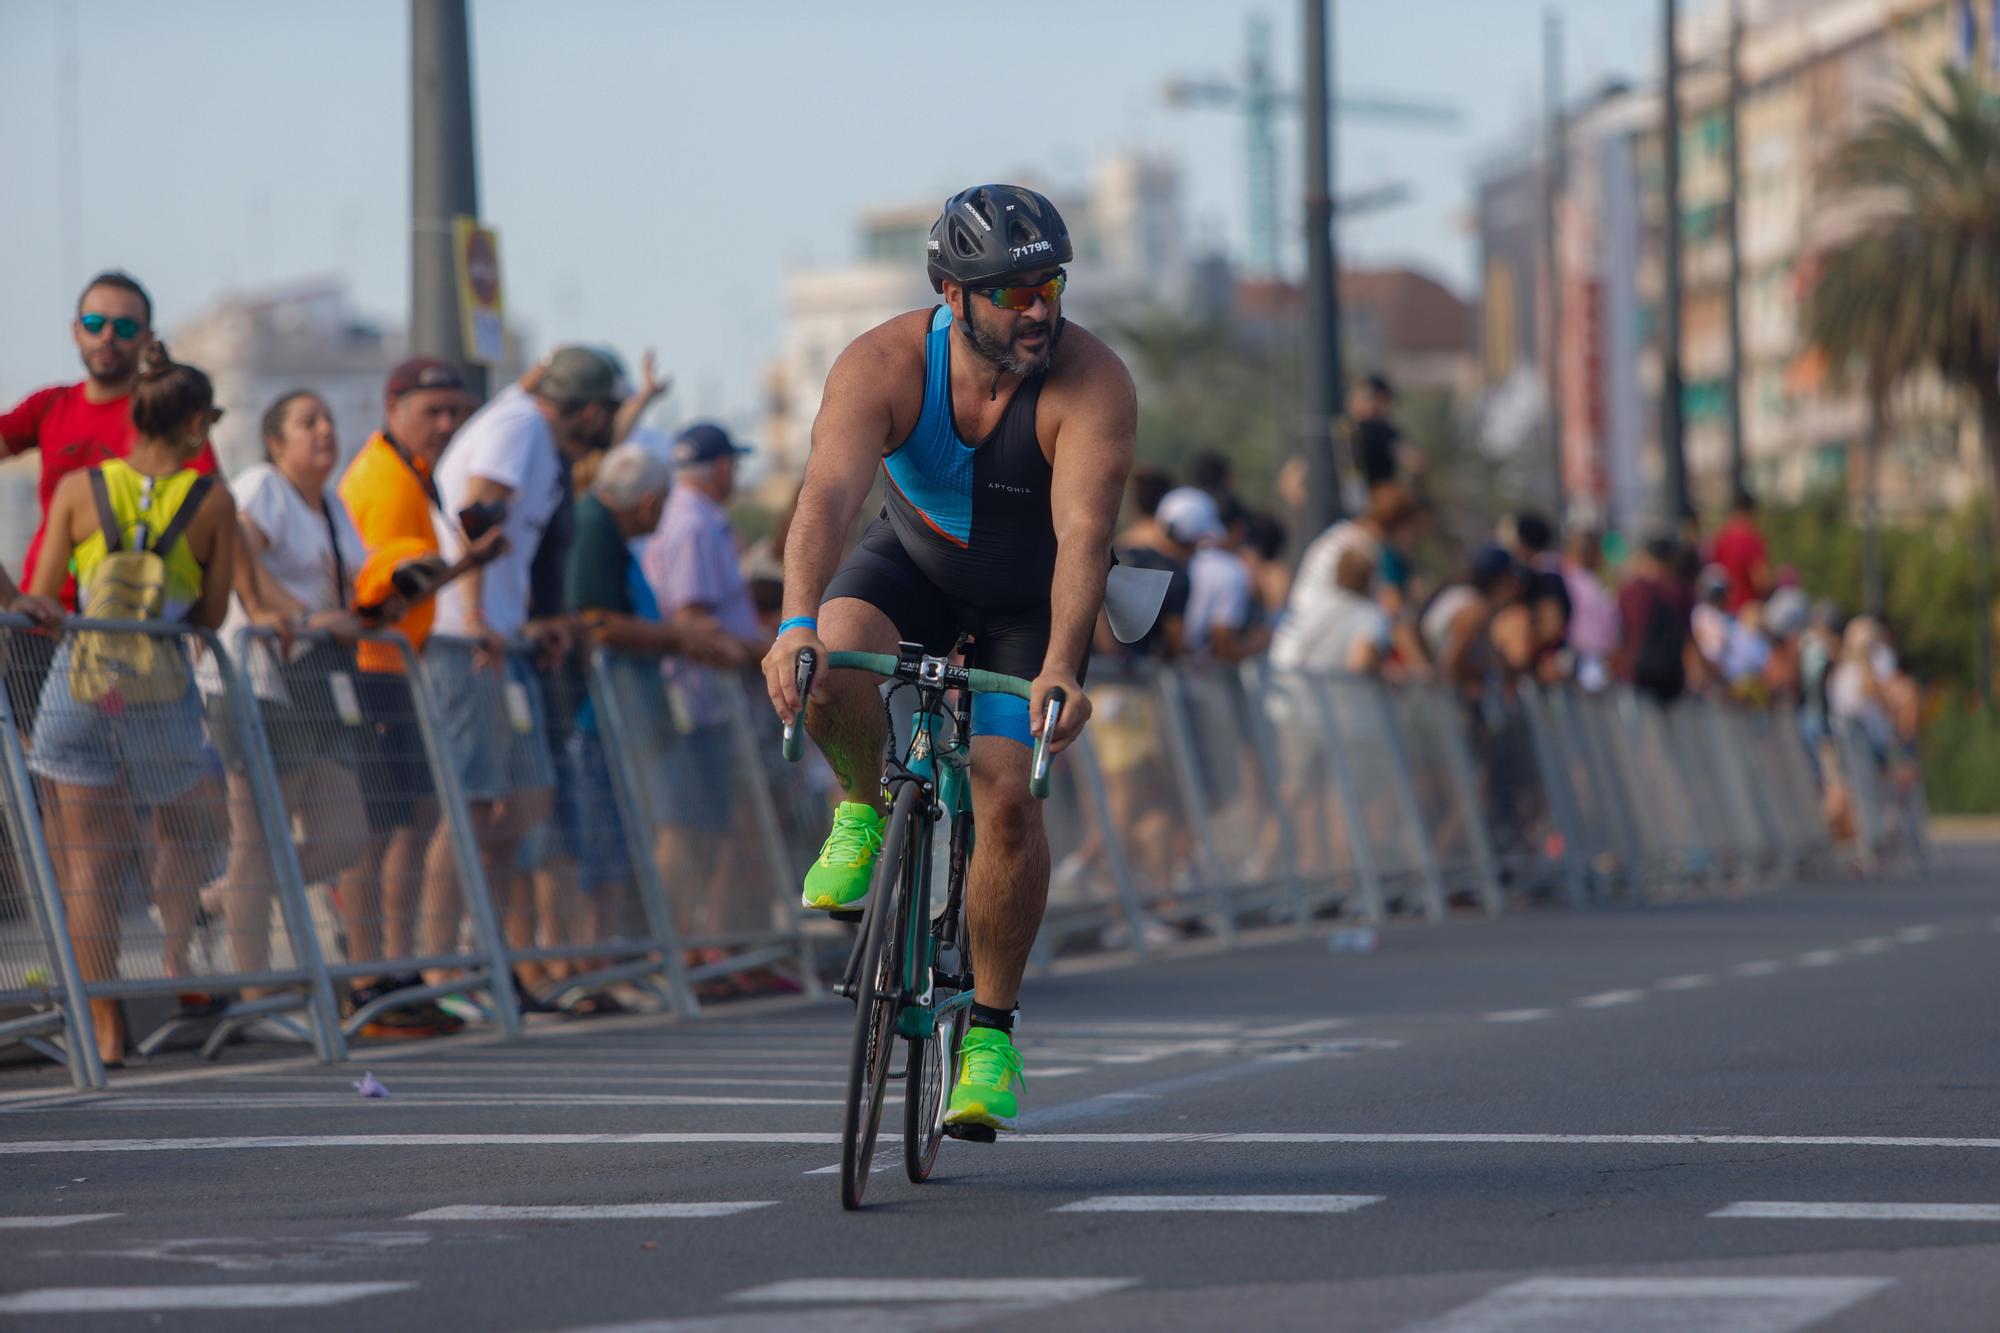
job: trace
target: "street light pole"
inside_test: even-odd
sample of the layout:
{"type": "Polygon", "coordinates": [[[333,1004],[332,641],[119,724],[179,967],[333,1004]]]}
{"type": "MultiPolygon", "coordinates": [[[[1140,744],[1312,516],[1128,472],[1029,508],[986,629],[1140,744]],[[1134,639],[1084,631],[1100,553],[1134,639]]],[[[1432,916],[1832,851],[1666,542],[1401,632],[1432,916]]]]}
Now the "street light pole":
{"type": "Polygon", "coordinates": [[[1663,288],[1661,313],[1662,373],[1660,396],[1660,437],[1670,521],[1677,529],[1693,517],[1683,440],[1681,338],[1681,235],[1679,136],[1679,64],[1676,0],[1662,0],[1664,68],[1661,132],[1664,190],[1663,241],[1663,288]]]}
{"type": "Polygon", "coordinates": [[[1305,66],[1303,117],[1305,121],[1307,304],[1304,378],[1306,391],[1300,445],[1307,466],[1308,526],[1315,535],[1342,517],[1338,464],[1333,454],[1333,430],[1339,408],[1342,379],[1338,278],[1332,193],[1333,105],[1331,94],[1329,0],[1303,0],[1303,27],[1305,66]]]}
{"type": "Polygon", "coordinates": [[[1547,140],[1543,168],[1543,235],[1547,304],[1546,420],[1549,436],[1553,520],[1560,524],[1564,516],[1563,291],[1559,238],[1559,212],[1566,172],[1562,79],[1563,24],[1559,13],[1552,7],[1545,12],[1544,96],[1547,140]]]}
{"type": "Polygon", "coordinates": [[[1740,0],[1730,0],[1728,17],[1727,62],[1728,199],[1727,222],[1727,329],[1729,364],[1728,393],[1729,429],[1729,478],[1731,499],[1746,492],[1746,435],[1743,407],[1743,335],[1741,314],[1742,260],[1742,199],[1741,107],[1742,95],[1741,46],[1743,27],[1740,0]]]}
{"type": "Polygon", "coordinates": [[[413,354],[439,356],[460,366],[476,396],[485,397],[486,371],[467,361],[457,281],[452,218],[479,215],[469,29],[465,0],[411,0],[411,93],[412,137],[410,348],[413,354]]]}

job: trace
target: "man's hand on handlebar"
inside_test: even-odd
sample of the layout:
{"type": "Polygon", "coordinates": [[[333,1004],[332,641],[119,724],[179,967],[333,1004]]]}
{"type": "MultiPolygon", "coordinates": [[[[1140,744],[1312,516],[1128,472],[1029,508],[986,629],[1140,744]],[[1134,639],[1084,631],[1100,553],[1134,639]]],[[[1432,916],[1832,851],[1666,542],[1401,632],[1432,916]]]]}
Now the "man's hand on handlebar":
{"type": "Polygon", "coordinates": [[[1050,753],[1060,753],[1075,740],[1092,713],[1090,701],[1072,672],[1045,668],[1033,682],[1029,710],[1031,731],[1039,737],[1047,709],[1047,702],[1052,691],[1061,689],[1064,701],[1050,744],[1050,753]]]}
{"type": "MultiPolygon", "coordinates": [[[[781,721],[789,725],[799,718],[804,702],[799,696],[797,677],[797,658],[802,649],[814,649],[821,664],[825,662],[827,651],[815,629],[807,626],[797,626],[780,635],[763,658],[762,665],[771,702],[781,721]]],[[[821,697],[822,687],[815,682],[813,697],[821,697]]]]}

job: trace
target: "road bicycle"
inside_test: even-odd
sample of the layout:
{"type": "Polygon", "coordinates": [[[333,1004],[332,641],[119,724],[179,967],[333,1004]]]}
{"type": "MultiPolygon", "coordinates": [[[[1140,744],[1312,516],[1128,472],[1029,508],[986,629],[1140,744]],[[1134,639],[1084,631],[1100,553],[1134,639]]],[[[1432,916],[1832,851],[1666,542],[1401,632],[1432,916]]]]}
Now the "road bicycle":
{"type": "MultiPolygon", "coordinates": [[[[867,1185],[897,1038],[906,1042],[903,1157],[906,1174],[914,1184],[930,1178],[944,1136],[991,1143],[992,1129],[945,1126],[944,1116],[975,991],[965,925],[964,888],[975,835],[969,774],[972,698],[980,692],[1030,698],[1030,682],[1013,676],[950,665],[949,658],[927,655],[921,645],[901,643],[895,655],[830,651],[825,667],[866,671],[894,683],[882,699],[889,726],[881,785],[890,807],[865,909],[832,915],[860,926],[841,981],[833,988],[856,1004],[841,1140],[840,1189],[843,1208],[858,1209],[867,1185]],[[898,756],[893,699],[904,689],[915,690],[916,704],[906,749],[898,756]],[[933,911],[933,889],[943,869],[944,901],[933,911]],[[936,829],[948,820],[948,840],[939,846],[936,829]]],[[[1030,790],[1037,799],[1046,798],[1049,784],[1049,748],[1065,699],[1054,691],[1031,759],[1030,790]]],[[[820,665],[815,650],[803,649],[795,672],[802,701],[820,665]]],[[[783,755],[797,761],[803,750],[802,729],[796,720],[784,728],[783,755]]]]}

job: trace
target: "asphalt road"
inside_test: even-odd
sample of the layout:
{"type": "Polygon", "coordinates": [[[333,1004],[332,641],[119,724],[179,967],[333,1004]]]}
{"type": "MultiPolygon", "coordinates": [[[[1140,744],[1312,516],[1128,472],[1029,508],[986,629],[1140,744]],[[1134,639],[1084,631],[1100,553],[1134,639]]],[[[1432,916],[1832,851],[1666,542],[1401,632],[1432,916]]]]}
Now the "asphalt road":
{"type": "Polygon", "coordinates": [[[468,1038],[368,1057],[349,1071],[284,1060],[128,1077],[106,1096],[73,1097],[0,1080],[0,1326],[8,1329],[365,1327],[371,1330],[1125,1328],[1297,1327],[1372,1331],[2000,1329],[2000,847],[1946,849],[1928,882],[1808,885],[1742,900],[1390,927],[1374,954],[1332,954],[1319,936],[1034,980],[1025,1005],[1028,1131],[993,1146],[947,1143],[933,1184],[910,1186],[893,1157],[880,1163],[865,1214],[842,1214],[832,1173],[848,1011],[839,1001],[685,1025],[650,1018],[576,1023],[511,1044],[468,1038]],[[350,1086],[367,1068],[392,1094],[365,1100],[350,1086]]]}

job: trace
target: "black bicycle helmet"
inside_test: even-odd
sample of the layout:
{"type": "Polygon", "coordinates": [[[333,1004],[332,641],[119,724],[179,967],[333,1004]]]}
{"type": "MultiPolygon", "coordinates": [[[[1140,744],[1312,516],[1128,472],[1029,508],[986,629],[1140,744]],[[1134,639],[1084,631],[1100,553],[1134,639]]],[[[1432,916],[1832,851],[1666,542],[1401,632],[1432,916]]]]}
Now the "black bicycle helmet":
{"type": "Polygon", "coordinates": [[[945,279],[969,286],[1017,273],[1068,263],[1074,256],[1067,228],[1053,204],[1042,194],[1016,185],[987,184],[967,189],[949,199],[929,235],[927,271],[935,290],[941,291],[945,279]]]}

